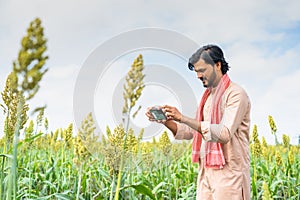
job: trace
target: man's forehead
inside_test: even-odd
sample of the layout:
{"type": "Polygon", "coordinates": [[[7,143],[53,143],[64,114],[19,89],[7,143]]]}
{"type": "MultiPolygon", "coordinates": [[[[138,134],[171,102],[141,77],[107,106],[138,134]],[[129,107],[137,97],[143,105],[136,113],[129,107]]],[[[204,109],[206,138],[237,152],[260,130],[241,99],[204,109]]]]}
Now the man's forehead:
{"type": "Polygon", "coordinates": [[[207,64],[204,60],[200,58],[194,65],[195,69],[198,69],[207,67],[209,64],[207,64]]]}

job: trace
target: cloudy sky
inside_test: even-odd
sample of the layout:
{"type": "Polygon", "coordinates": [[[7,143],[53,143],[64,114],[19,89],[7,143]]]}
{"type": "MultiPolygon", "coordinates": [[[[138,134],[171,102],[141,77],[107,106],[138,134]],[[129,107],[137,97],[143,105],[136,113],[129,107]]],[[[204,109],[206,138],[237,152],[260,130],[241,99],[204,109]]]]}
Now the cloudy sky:
{"type": "MultiPolygon", "coordinates": [[[[45,35],[48,40],[48,48],[47,53],[50,58],[45,66],[49,69],[42,81],[40,91],[30,103],[31,108],[47,104],[46,115],[49,120],[51,130],[62,127],[66,127],[75,121],[73,102],[76,91],[75,87],[83,68],[97,49],[107,42],[127,32],[143,29],[152,28],[174,32],[189,39],[200,46],[210,43],[219,44],[225,52],[225,56],[231,67],[229,74],[233,81],[238,83],[245,88],[252,102],[252,126],[257,123],[259,135],[264,135],[269,143],[273,143],[274,139],[270,134],[268,123],[268,115],[272,115],[277,125],[279,137],[283,134],[290,135],[292,142],[297,144],[300,131],[298,124],[300,120],[300,59],[300,15],[298,11],[300,7],[300,2],[296,0],[285,1],[279,0],[258,0],[245,2],[230,0],[226,4],[221,1],[192,1],[186,2],[174,0],[170,1],[113,1],[94,0],[90,1],[77,0],[53,1],[28,0],[24,1],[10,1],[0,0],[0,87],[3,91],[6,78],[12,68],[12,61],[17,58],[21,38],[26,34],[26,30],[29,24],[35,17],[39,17],[45,30],[45,35]]],[[[106,66],[105,73],[99,74],[92,97],[94,102],[92,106],[96,121],[101,130],[107,125],[114,126],[120,117],[118,106],[122,104],[122,98],[119,89],[122,85],[122,81],[134,58],[139,54],[143,55],[147,76],[152,78],[148,83],[139,104],[144,107],[133,122],[138,127],[153,127],[145,118],[143,113],[147,105],[170,104],[183,108],[185,99],[192,92],[198,102],[203,91],[202,85],[196,78],[195,74],[187,70],[186,65],[187,53],[180,56],[171,53],[173,47],[167,51],[155,49],[147,49],[141,46],[138,50],[128,49],[127,53],[116,55],[112,62],[106,66]],[[182,95],[181,91],[186,91],[186,96],[182,95]],[[188,89],[183,89],[187,82],[188,89]],[[156,66],[162,66],[160,70],[156,66]],[[171,77],[177,77],[175,81],[171,77]],[[165,73],[167,69],[171,70],[165,73]]],[[[128,43],[134,43],[136,39],[147,40],[146,35],[140,35],[114,45],[106,51],[116,53],[128,43]]],[[[0,129],[3,130],[3,115],[0,115],[0,129]]],[[[191,53],[196,50],[193,46],[185,52],[191,53]]],[[[84,97],[86,91],[80,91],[84,97]]],[[[180,44],[177,40],[173,44],[180,44]]],[[[90,77],[85,77],[87,82],[90,77]]]]}

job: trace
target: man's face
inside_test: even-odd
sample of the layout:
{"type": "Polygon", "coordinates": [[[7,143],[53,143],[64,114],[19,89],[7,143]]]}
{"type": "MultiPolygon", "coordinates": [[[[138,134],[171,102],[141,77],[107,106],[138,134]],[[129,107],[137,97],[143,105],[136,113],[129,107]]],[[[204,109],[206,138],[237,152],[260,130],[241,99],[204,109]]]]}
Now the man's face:
{"type": "Polygon", "coordinates": [[[211,87],[216,87],[219,82],[220,78],[218,77],[223,76],[219,69],[221,69],[218,67],[219,63],[216,64],[212,66],[211,64],[207,64],[203,59],[200,59],[199,61],[194,64],[194,69],[197,74],[197,76],[202,82],[204,87],[208,88],[211,87]],[[220,72],[221,74],[219,74],[220,72]]]}

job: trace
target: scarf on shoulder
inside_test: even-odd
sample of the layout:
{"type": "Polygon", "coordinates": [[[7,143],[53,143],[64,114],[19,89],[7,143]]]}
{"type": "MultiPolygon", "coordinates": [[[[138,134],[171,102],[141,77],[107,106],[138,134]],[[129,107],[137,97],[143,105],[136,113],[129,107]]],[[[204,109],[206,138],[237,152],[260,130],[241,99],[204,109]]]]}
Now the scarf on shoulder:
{"type": "MultiPolygon", "coordinates": [[[[213,142],[206,142],[205,151],[205,167],[218,169],[222,169],[225,164],[225,159],[224,157],[221,143],[213,142]]],[[[217,87],[214,95],[212,100],[211,111],[211,124],[219,124],[222,117],[220,105],[221,103],[221,98],[225,91],[229,86],[231,81],[228,75],[226,73],[221,79],[217,87]]],[[[200,152],[202,141],[202,135],[198,132],[196,130],[193,136],[192,153],[192,162],[198,163],[200,158],[200,152]]],[[[199,122],[203,121],[203,111],[204,105],[211,92],[211,89],[206,89],[203,95],[199,105],[198,110],[196,117],[199,122]]]]}

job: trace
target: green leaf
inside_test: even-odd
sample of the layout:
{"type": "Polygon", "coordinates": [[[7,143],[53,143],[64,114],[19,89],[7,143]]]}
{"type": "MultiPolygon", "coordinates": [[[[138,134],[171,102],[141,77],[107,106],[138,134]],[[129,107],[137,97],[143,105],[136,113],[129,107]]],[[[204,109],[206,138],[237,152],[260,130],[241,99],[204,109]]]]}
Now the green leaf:
{"type": "Polygon", "coordinates": [[[138,193],[145,195],[152,199],[156,199],[155,197],[149,188],[148,189],[145,185],[141,184],[135,184],[131,185],[125,186],[121,188],[120,187],[120,191],[127,188],[131,188],[130,187],[135,189],[138,193]]]}
{"type": "Polygon", "coordinates": [[[103,177],[105,177],[105,178],[109,176],[109,173],[106,171],[100,168],[99,170],[98,170],[100,175],[103,177]]]}
{"type": "Polygon", "coordinates": [[[55,194],[55,197],[59,198],[57,199],[66,200],[72,200],[75,198],[68,196],[70,195],[65,194],[61,194],[57,193],[59,194],[55,194]]]}
{"type": "Polygon", "coordinates": [[[30,142],[39,137],[43,134],[43,133],[40,132],[40,133],[33,136],[24,140],[26,142],[30,142]]]}
{"type": "Polygon", "coordinates": [[[266,166],[262,163],[260,163],[262,169],[264,173],[268,175],[269,176],[270,175],[268,170],[266,166]]]}
{"type": "Polygon", "coordinates": [[[20,146],[25,142],[30,142],[39,137],[44,133],[40,133],[38,134],[32,136],[32,137],[25,139],[24,140],[19,142],[18,144],[18,148],[20,146]]]}
{"type": "Polygon", "coordinates": [[[165,182],[161,182],[151,191],[155,194],[156,194],[158,190],[159,189],[163,186],[167,184],[165,182]]]}

